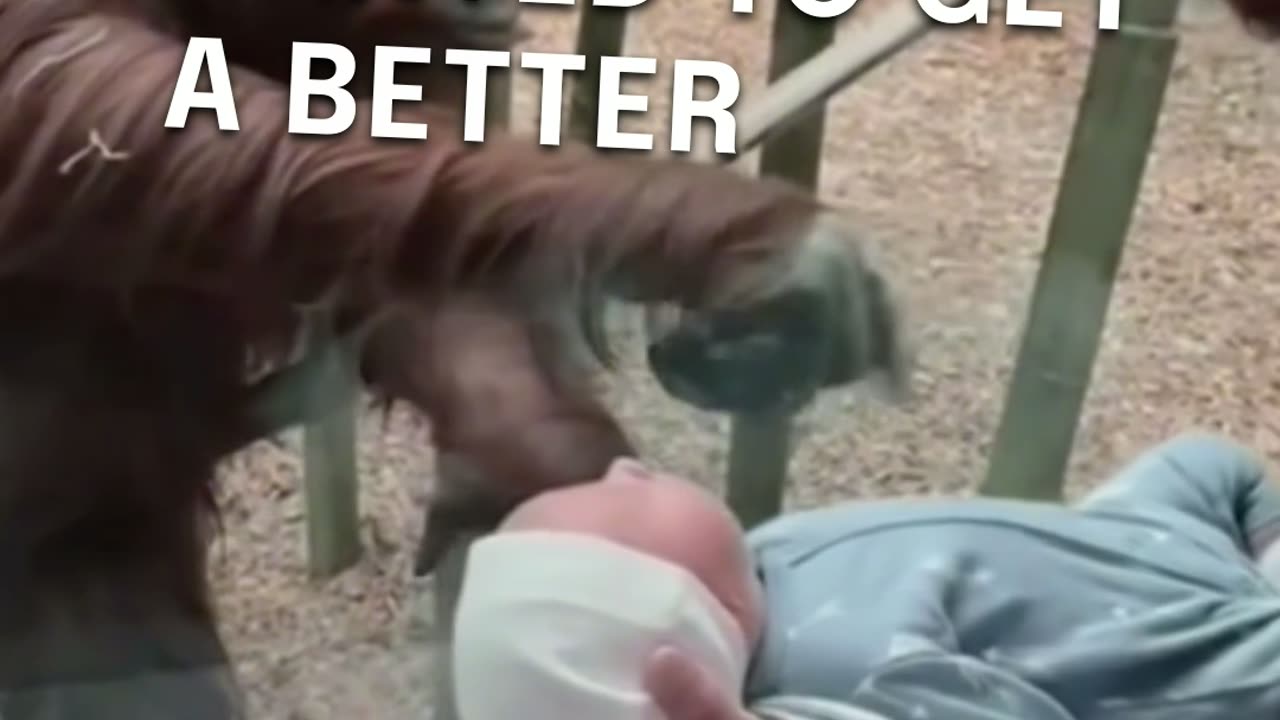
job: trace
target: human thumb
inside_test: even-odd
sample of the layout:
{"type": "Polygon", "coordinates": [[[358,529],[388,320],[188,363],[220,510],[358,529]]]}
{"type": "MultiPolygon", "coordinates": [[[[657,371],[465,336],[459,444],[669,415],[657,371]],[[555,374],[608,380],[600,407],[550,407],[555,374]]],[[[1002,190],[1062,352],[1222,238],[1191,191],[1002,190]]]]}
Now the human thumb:
{"type": "Polygon", "coordinates": [[[724,690],[711,677],[707,671],[680,651],[668,646],[655,651],[646,667],[643,685],[667,720],[739,720],[743,717],[737,699],[726,695],[724,690]]]}

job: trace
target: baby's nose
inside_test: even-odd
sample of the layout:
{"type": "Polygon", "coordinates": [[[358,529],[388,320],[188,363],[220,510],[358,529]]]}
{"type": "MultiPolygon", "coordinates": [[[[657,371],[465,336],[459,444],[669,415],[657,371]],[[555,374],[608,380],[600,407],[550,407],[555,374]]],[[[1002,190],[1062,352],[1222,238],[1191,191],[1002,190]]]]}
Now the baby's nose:
{"type": "Polygon", "coordinates": [[[606,472],[605,481],[623,481],[650,480],[655,476],[645,465],[635,458],[620,457],[613,461],[606,472]]]}

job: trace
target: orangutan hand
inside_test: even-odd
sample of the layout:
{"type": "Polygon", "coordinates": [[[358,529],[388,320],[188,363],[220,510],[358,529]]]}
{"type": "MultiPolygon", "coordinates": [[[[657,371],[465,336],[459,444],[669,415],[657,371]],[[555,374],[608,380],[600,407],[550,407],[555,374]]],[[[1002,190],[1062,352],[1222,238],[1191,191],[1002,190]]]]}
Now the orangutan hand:
{"type": "Polygon", "coordinates": [[[906,390],[907,362],[896,304],[879,269],[865,257],[859,235],[849,222],[833,214],[822,214],[802,231],[806,235],[780,263],[773,259],[763,263],[736,262],[737,271],[720,272],[701,308],[683,312],[675,329],[658,337],[649,350],[651,365],[667,391],[686,402],[708,410],[726,412],[793,411],[807,403],[820,388],[847,384],[879,374],[894,392],[906,390]]]}
{"type": "Polygon", "coordinates": [[[728,695],[712,680],[706,671],[683,654],[675,650],[666,648],[656,651],[645,671],[644,686],[667,720],[756,720],[743,709],[738,699],[728,695]]]}

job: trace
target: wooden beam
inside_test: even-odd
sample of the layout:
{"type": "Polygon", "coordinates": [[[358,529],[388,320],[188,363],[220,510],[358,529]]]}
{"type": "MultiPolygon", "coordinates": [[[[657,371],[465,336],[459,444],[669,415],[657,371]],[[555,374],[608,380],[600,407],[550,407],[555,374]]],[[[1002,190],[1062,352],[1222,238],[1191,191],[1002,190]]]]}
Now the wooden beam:
{"type": "Polygon", "coordinates": [[[1018,357],[995,441],[983,490],[984,494],[1052,500],[1061,498],[1065,472],[1099,344],[1115,278],[1157,126],[1178,42],[1174,26],[1179,10],[1178,0],[1125,0],[1119,30],[1099,32],[1062,179],[1018,357]]]}
{"type": "Polygon", "coordinates": [[[309,572],[316,577],[332,576],[351,566],[361,555],[358,519],[358,474],[356,446],[356,412],[360,387],[356,370],[355,354],[348,345],[335,336],[332,314],[324,309],[306,319],[305,348],[312,357],[304,361],[313,374],[305,380],[306,408],[320,409],[308,414],[315,419],[305,427],[303,437],[303,456],[306,534],[309,572]]]}
{"type": "MultiPolygon", "coordinates": [[[[727,476],[727,501],[743,525],[748,528],[776,516],[781,510],[790,455],[792,417],[787,411],[752,413],[732,416],[727,476]]],[[[761,148],[760,174],[782,177],[816,191],[820,173],[825,121],[825,106],[822,112],[810,113],[803,120],[792,119],[785,129],[775,130],[761,148]]],[[[788,3],[778,3],[775,13],[769,78],[772,83],[795,70],[833,42],[837,26],[836,21],[811,18],[788,3]]]]}
{"type": "Polygon", "coordinates": [[[586,57],[586,69],[574,77],[570,103],[567,133],[570,139],[577,141],[596,148],[599,114],[600,59],[605,56],[621,56],[625,40],[629,8],[593,7],[588,5],[583,8],[579,18],[576,53],[586,57]]]}
{"type": "MultiPolygon", "coordinates": [[[[767,140],[803,121],[822,110],[829,99],[926,35],[935,25],[913,2],[903,2],[858,25],[855,31],[781,75],[756,97],[748,99],[737,113],[737,153],[739,158],[767,140]]],[[[707,144],[704,156],[711,151],[707,144]]]]}

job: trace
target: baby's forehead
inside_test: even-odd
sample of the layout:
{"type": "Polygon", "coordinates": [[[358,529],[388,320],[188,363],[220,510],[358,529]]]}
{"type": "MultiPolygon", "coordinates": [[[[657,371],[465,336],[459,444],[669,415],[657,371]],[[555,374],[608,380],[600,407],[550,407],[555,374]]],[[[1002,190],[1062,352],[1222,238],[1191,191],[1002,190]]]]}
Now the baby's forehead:
{"type": "Polygon", "coordinates": [[[596,483],[548,492],[528,500],[510,514],[498,531],[544,530],[583,533],[598,536],[669,560],[681,560],[680,549],[690,532],[700,535],[715,531],[720,522],[711,515],[717,512],[714,501],[700,496],[701,491],[676,478],[656,478],[648,482],[596,483]]]}
{"type": "Polygon", "coordinates": [[[630,498],[619,497],[619,492],[612,488],[604,488],[597,481],[590,484],[546,491],[526,500],[514,509],[499,526],[498,531],[530,530],[534,529],[591,531],[598,525],[608,526],[614,519],[609,512],[610,508],[618,506],[625,500],[634,504],[637,498],[632,493],[630,498]]]}
{"type": "Polygon", "coordinates": [[[509,520],[523,522],[553,522],[568,518],[575,518],[583,514],[596,513],[616,508],[638,513],[650,508],[663,509],[701,501],[690,483],[672,475],[656,474],[649,479],[620,481],[605,479],[545,491],[525,501],[508,516],[509,520]]]}

